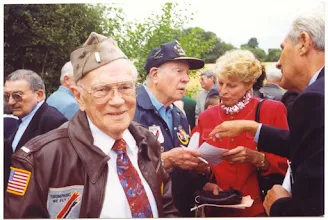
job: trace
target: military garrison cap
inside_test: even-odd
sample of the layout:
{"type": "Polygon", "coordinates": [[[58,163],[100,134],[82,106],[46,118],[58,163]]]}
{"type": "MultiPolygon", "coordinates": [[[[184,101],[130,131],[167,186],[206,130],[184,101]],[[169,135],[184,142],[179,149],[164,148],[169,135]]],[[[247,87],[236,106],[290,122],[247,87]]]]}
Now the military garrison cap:
{"type": "Polygon", "coordinates": [[[75,50],[71,53],[70,58],[73,66],[73,70],[74,78],[76,82],[87,74],[87,73],[104,65],[118,59],[127,59],[126,55],[125,55],[117,45],[116,41],[109,37],[109,38],[97,33],[92,32],[82,47],[75,50]]]}

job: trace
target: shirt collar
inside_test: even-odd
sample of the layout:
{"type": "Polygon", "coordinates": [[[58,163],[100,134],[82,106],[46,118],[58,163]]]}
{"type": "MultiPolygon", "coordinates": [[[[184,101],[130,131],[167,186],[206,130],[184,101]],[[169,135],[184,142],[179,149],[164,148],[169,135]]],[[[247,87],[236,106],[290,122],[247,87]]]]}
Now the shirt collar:
{"type": "Polygon", "coordinates": [[[58,90],[64,92],[73,96],[73,94],[70,89],[66,87],[61,85],[58,90]]]}
{"type": "Polygon", "coordinates": [[[316,81],[317,78],[319,74],[323,67],[322,67],[314,74],[309,83],[309,86],[316,81]]]}
{"type": "Polygon", "coordinates": [[[22,123],[27,121],[31,119],[32,119],[36,112],[44,102],[44,100],[43,100],[38,103],[37,104],[31,112],[27,115],[22,118],[21,117],[22,123]]]}
{"type": "MultiPolygon", "coordinates": [[[[147,87],[146,85],[143,85],[147,93],[148,94],[151,101],[154,107],[155,107],[159,112],[161,108],[164,108],[165,110],[165,106],[156,99],[155,97],[147,87]]],[[[171,108],[171,110],[173,109],[173,105],[171,103],[169,106],[169,111],[171,108]]]]}
{"type": "MultiPolygon", "coordinates": [[[[112,148],[115,142],[115,139],[106,134],[102,131],[95,125],[93,123],[87,115],[87,117],[89,125],[93,138],[94,139],[93,144],[98,147],[107,155],[109,155],[109,152],[112,148]]],[[[137,148],[135,140],[132,135],[128,129],[126,129],[123,133],[123,137],[122,137],[127,144],[127,148],[129,148],[134,155],[137,151],[136,148],[137,148]]]]}

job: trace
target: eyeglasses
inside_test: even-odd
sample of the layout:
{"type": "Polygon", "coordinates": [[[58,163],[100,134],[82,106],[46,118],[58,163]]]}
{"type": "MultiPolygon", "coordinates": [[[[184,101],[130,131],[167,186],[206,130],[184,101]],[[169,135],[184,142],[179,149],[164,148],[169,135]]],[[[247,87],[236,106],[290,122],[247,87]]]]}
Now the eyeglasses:
{"type": "Polygon", "coordinates": [[[9,102],[11,96],[15,101],[15,102],[19,102],[23,100],[23,94],[21,93],[16,93],[18,92],[10,94],[8,93],[4,93],[4,100],[7,102],[9,102]]]}
{"type": "Polygon", "coordinates": [[[134,91],[135,86],[133,82],[131,81],[125,81],[127,82],[123,82],[111,84],[104,84],[96,85],[92,86],[90,90],[89,91],[81,84],[82,85],[78,85],[85,90],[91,97],[94,103],[97,104],[105,104],[114,93],[114,90],[117,90],[122,97],[126,97],[131,95],[134,91]]]}

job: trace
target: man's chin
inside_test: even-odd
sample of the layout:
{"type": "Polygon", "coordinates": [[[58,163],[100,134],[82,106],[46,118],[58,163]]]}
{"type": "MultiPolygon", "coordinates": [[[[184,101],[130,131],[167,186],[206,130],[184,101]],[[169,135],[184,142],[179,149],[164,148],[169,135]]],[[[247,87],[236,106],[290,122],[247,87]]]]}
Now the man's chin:
{"type": "Polygon", "coordinates": [[[23,115],[21,111],[13,111],[12,114],[17,117],[23,117],[23,115]]]}

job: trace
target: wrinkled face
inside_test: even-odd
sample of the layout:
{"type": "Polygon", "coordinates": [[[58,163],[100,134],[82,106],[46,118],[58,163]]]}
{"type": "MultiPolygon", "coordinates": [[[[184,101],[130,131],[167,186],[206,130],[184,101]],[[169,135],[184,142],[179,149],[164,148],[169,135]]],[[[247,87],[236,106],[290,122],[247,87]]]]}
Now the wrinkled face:
{"type": "Polygon", "coordinates": [[[297,80],[298,76],[297,75],[299,71],[298,70],[298,62],[300,62],[297,50],[299,44],[293,45],[291,40],[290,40],[287,36],[281,44],[282,51],[280,57],[280,58],[277,64],[277,68],[281,70],[282,74],[282,78],[280,82],[280,86],[286,89],[290,90],[294,90],[295,86],[294,85],[297,80]]]}
{"type": "Polygon", "coordinates": [[[5,97],[9,97],[8,104],[12,109],[12,114],[20,118],[21,118],[27,115],[32,111],[39,101],[43,100],[43,96],[44,92],[42,90],[36,91],[32,91],[29,84],[26,80],[18,80],[14,81],[6,81],[4,89],[4,95],[5,97]],[[15,101],[13,97],[13,96],[17,97],[15,101]]]}
{"type": "Polygon", "coordinates": [[[79,89],[73,89],[74,96],[75,96],[79,103],[81,110],[86,112],[91,121],[101,130],[105,133],[114,138],[119,138],[128,127],[133,119],[136,106],[136,97],[131,65],[127,60],[119,59],[96,69],[90,72],[78,82],[76,87],[72,86],[79,89]]]}
{"type": "Polygon", "coordinates": [[[218,90],[220,94],[221,103],[229,107],[234,105],[239,101],[240,101],[247,91],[249,91],[252,85],[253,84],[245,84],[245,83],[241,81],[239,77],[230,78],[221,76],[219,76],[218,79],[218,90]]]}
{"type": "Polygon", "coordinates": [[[205,75],[201,75],[200,78],[200,83],[202,88],[208,91],[209,90],[213,87],[214,84],[213,77],[208,77],[205,75]]]}
{"type": "Polygon", "coordinates": [[[163,99],[161,100],[166,100],[164,104],[170,104],[178,100],[182,100],[183,96],[185,95],[187,84],[189,81],[188,73],[189,69],[189,64],[185,61],[169,61],[160,66],[157,70],[157,77],[155,81],[157,91],[163,99]]]}

